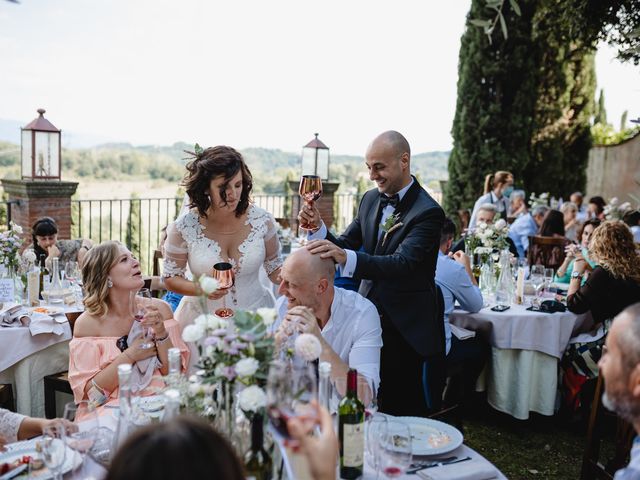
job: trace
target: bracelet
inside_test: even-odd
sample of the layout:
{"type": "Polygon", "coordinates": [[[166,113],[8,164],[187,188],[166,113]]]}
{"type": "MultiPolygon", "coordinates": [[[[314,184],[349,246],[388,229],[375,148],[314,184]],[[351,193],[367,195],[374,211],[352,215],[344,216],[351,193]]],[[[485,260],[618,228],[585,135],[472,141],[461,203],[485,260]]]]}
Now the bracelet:
{"type": "Polygon", "coordinates": [[[156,344],[165,342],[169,337],[169,333],[167,332],[165,336],[161,338],[156,338],[155,341],[156,344]]]}

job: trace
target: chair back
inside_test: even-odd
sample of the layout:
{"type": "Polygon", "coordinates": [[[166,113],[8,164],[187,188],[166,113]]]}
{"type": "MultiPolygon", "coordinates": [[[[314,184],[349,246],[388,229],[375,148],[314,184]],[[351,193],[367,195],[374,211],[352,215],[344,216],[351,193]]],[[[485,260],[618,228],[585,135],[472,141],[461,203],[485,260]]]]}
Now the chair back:
{"type": "Polygon", "coordinates": [[[73,334],[75,323],[77,319],[83,312],[79,311],[74,311],[76,312],[65,312],[65,315],[67,319],[70,326],[71,332],[73,334]]]}
{"type": "Polygon", "coordinates": [[[609,411],[604,409],[601,403],[601,399],[604,387],[604,381],[600,373],[597,380],[590,415],[587,434],[587,442],[583,456],[580,480],[603,479],[612,479],[616,471],[622,468],[628,463],[631,446],[635,433],[632,425],[609,411]],[[603,424],[607,417],[615,417],[616,427],[614,453],[612,458],[605,463],[599,460],[601,443],[605,428],[603,424]]]}
{"type": "Polygon", "coordinates": [[[567,239],[562,237],[529,236],[528,261],[529,265],[542,265],[547,268],[552,268],[556,271],[562,264],[565,258],[565,247],[568,243],[567,239]]]}
{"type": "Polygon", "coordinates": [[[163,259],[162,251],[160,250],[156,250],[154,251],[153,260],[152,275],[155,277],[160,276],[161,272],[160,264],[162,259],[163,259]]]}

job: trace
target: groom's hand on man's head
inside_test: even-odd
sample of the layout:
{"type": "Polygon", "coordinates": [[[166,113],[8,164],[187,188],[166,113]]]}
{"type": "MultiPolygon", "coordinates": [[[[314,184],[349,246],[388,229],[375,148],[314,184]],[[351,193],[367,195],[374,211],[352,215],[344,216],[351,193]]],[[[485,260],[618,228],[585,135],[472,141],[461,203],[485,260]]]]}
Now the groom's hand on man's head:
{"type": "Polygon", "coordinates": [[[319,254],[321,258],[326,259],[330,258],[336,263],[342,266],[344,266],[347,260],[347,255],[344,249],[341,248],[327,240],[315,240],[309,242],[306,247],[311,254],[319,254]]]}

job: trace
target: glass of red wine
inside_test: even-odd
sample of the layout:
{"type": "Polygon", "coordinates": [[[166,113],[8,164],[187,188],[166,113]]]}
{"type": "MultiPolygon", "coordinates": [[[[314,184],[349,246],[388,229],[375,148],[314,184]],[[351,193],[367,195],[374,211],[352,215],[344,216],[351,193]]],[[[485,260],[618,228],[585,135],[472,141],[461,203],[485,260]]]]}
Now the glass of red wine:
{"type": "MultiPolygon", "coordinates": [[[[213,276],[218,282],[219,288],[224,289],[230,288],[234,285],[235,277],[231,263],[225,262],[218,262],[213,267],[213,276]]],[[[222,318],[228,318],[234,316],[234,310],[226,307],[226,295],[222,297],[223,307],[216,309],[214,314],[222,318]]]]}
{"type": "Polygon", "coordinates": [[[403,475],[410,466],[412,459],[412,440],[410,426],[403,422],[387,419],[386,428],[379,440],[378,451],[378,467],[383,474],[388,478],[395,478],[403,475]]]}
{"type": "Polygon", "coordinates": [[[318,400],[316,375],[312,366],[308,364],[300,365],[294,365],[290,363],[277,360],[271,363],[267,383],[267,412],[269,419],[277,434],[286,439],[290,439],[287,422],[291,418],[299,418],[311,429],[317,420],[317,414],[316,407],[311,403],[318,400]]]}
{"type": "MultiPolygon", "coordinates": [[[[150,290],[147,288],[141,288],[132,299],[133,316],[135,321],[141,322],[151,301],[152,296],[150,290]]],[[[149,349],[154,347],[153,337],[154,335],[152,329],[144,326],[142,327],[143,337],[146,341],[140,345],[140,349],[149,349]]]]}
{"type": "MultiPolygon", "coordinates": [[[[305,204],[311,207],[315,201],[319,199],[322,194],[322,182],[320,177],[316,175],[302,175],[299,187],[299,194],[305,204]]],[[[300,223],[299,228],[299,240],[302,245],[307,242],[309,231],[318,228],[317,225],[306,223],[300,223]]]]}

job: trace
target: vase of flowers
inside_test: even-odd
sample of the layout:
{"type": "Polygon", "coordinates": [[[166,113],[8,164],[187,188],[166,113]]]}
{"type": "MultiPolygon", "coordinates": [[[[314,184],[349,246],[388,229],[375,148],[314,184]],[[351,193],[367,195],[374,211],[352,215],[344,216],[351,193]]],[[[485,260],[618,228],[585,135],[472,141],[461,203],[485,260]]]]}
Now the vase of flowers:
{"type": "Polygon", "coordinates": [[[15,300],[21,302],[24,291],[24,285],[20,278],[20,270],[23,263],[23,259],[19,253],[19,250],[23,243],[21,235],[23,231],[22,227],[11,221],[8,231],[0,232],[0,275],[4,278],[11,279],[13,282],[15,300]]]}

